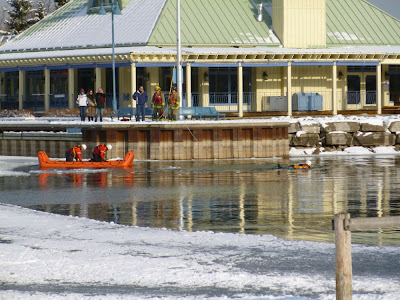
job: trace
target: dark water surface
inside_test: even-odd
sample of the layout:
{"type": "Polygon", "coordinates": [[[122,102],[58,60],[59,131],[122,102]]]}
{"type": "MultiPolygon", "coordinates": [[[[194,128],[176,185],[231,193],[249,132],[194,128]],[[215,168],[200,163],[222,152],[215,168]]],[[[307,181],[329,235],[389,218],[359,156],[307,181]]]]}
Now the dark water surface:
{"type": "MultiPolygon", "coordinates": [[[[0,177],[1,202],[19,205],[38,210],[60,214],[78,216],[128,225],[194,231],[233,232],[251,234],[272,234],[278,237],[333,242],[332,220],[335,213],[345,211],[356,217],[400,216],[400,156],[336,156],[312,158],[314,170],[296,170],[276,169],[277,164],[286,165],[300,162],[300,160],[215,160],[193,161],[135,161],[133,169],[85,170],[40,170],[37,165],[14,168],[20,175],[0,177]]],[[[352,233],[352,242],[382,245],[400,245],[400,230],[386,229],[364,233],[352,233]]]]}

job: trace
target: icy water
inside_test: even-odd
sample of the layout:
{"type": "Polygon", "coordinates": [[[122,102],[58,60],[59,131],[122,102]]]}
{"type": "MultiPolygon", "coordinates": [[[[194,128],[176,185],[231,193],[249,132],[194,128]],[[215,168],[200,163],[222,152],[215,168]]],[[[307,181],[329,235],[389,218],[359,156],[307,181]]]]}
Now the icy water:
{"type": "MultiPolygon", "coordinates": [[[[337,156],[312,158],[314,168],[310,170],[296,170],[276,169],[277,164],[286,165],[302,162],[306,159],[276,160],[216,160],[194,161],[135,161],[133,169],[85,170],[40,170],[37,163],[33,160],[0,158],[0,180],[1,202],[59,214],[78,216],[128,225],[194,231],[235,232],[249,234],[271,234],[282,238],[333,242],[332,220],[335,213],[346,211],[354,217],[400,216],[400,156],[394,156],[337,156]]],[[[400,245],[400,230],[386,229],[362,233],[352,233],[352,242],[381,245],[400,245]]]]}

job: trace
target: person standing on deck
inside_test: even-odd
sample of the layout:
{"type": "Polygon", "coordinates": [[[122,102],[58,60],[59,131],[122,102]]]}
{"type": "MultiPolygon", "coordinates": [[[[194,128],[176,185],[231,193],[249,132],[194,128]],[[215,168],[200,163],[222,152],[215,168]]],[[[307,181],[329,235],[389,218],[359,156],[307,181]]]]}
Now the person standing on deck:
{"type": "Polygon", "coordinates": [[[88,99],[84,89],[82,88],[80,91],[80,93],[77,98],[76,102],[79,107],[80,111],[80,117],[82,122],[84,122],[85,121],[87,105],[88,105],[88,99]]]}
{"type": "Polygon", "coordinates": [[[177,91],[177,87],[175,85],[172,89],[172,91],[169,96],[168,103],[169,110],[168,113],[168,117],[169,121],[177,121],[179,110],[180,101],[180,97],[177,91]]]}
{"type": "Polygon", "coordinates": [[[153,115],[153,120],[158,121],[159,121],[162,116],[162,112],[165,105],[165,100],[164,96],[161,91],[161,89],[158,85],[157,87],[156,85],[155,92],[152,99],[153,115]]]}
{"type": "Polygon", "coordinates": [[[98,89],[95,95],[96,104],[97,104],[95,111],[95,122],[97,122],[98,115],[99,113],[100,121],[101,123],[103,119],[103,114],[104,108],[106,104],[106,97],[102,89],[103,88],[98,88],[98,89]]]}
{"type": "Polygon", "coordinates": [[[89,90],[87,94],[88,102],[88,106],[87,113],[88,121],[92,121],[94,120],[95,108],[97,106],[95,96],[93,92],[93,90],[89,90]]]}
{"type": "Polygon", "coordinates": [[[142,116],[141,119],[141,121],[145,121],[145,104],[147,103],[148,99],[147,93],[144,90],[143,86],[140,86],[138,90],[138,91],[135,92],[132,97],[136,101],[136,122],[139,122],[140,120],[140,115],[142,116]]]}

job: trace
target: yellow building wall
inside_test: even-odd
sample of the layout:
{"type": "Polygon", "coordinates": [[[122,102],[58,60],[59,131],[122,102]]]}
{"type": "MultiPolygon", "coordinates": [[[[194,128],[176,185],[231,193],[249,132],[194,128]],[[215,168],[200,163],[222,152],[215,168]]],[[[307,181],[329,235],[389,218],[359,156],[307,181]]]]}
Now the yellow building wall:
{"type": "Polygon", "coordinates": [[[131,83],[130,76],[131,76],[131,72],[130,67],[120,67],[119,69],[118,67],[119,77],[119,96],[120,106],[123,107],[130,107],[131,105],[131,86],[130,88],[131,83]]]}
{"type": "Polygon", "coordinates": [[[149,74],[148,87],[147,93],[149,98],[148,106],[150,106],[152,97],[155,91],[156,86],[160,86],[160,74],[161,68],[156,68],[152,67],[154,68],[146,68],[146,70],[148,73],[149,74]]]}
{"type": "Polygon", "coordinates": [[[326,0],[273,0],[273,30],[277,35],[284,47],[291,48],[313,48],[326,47],[326,0]]]}
{"type": "MultiPolygon", "coordinates": [[[[323,110],[332,110],[332,66],[292,66],[292,93],[317,93],[323,96],[323,110]]],[[[256,99],[257,104],[253,104],[253,111],[267,111],[270,109],[269,105],[271,96],[287,96],[287,67],[267,67],[265,68],[257,68],[255,75],[256,75],[255,87],[256,99]],[[264,72],[268,75],[267,80],[264,79],[264,72]]],[[[337,81],[337,90],[338,108],[342,110],[342,102],[345,102],[346,90],[346,81],[344,75],[343,79],[337,81]]],[[[338,73],[340,69],[344,73],[344,69],[338,68],[338,73]]]]}
{"type": "Polygon", "coordinates": [[[266,67],[264,68],[256,68],[255,75],[256,73],[256,79],[255,86],[253,83],[253,87],[255,87],[256,97],[256,104],[253,104],[253,111],[269,111],[269,101],[271,96],[284,96],[282,88],[282,83],[284,83],[283,77],[284,71],[285,73],[284,67],[266,67]],[[267,76],[267,80],[264,80],[264,71],[267,76]]]}

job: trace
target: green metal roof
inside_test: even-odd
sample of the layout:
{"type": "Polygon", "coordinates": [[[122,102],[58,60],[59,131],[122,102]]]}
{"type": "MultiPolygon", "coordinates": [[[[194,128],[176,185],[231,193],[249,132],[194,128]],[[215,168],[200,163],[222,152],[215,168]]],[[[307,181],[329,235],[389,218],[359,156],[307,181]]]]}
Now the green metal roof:
{"type": "MultiPolygon", "coordinates": [[[[181,2],[181,29],[182,45],[189,46],[279,46],[279,41],[270,28],[272,23],[270,16],[266,13],[264,13],[265,20],[259,23],[255,18],[257,11],[249,0],[186,0],[181,2]]],[[[155,46],[169,46],[176,45],[176,0],[168,0],[149,40],[148,45],[155,46]]]]}
{"type": "Polygon", "coordinates": [[[340,45],[400,45],[400,21],[364,0],[327,0],[327,46],[340,45]]]}

